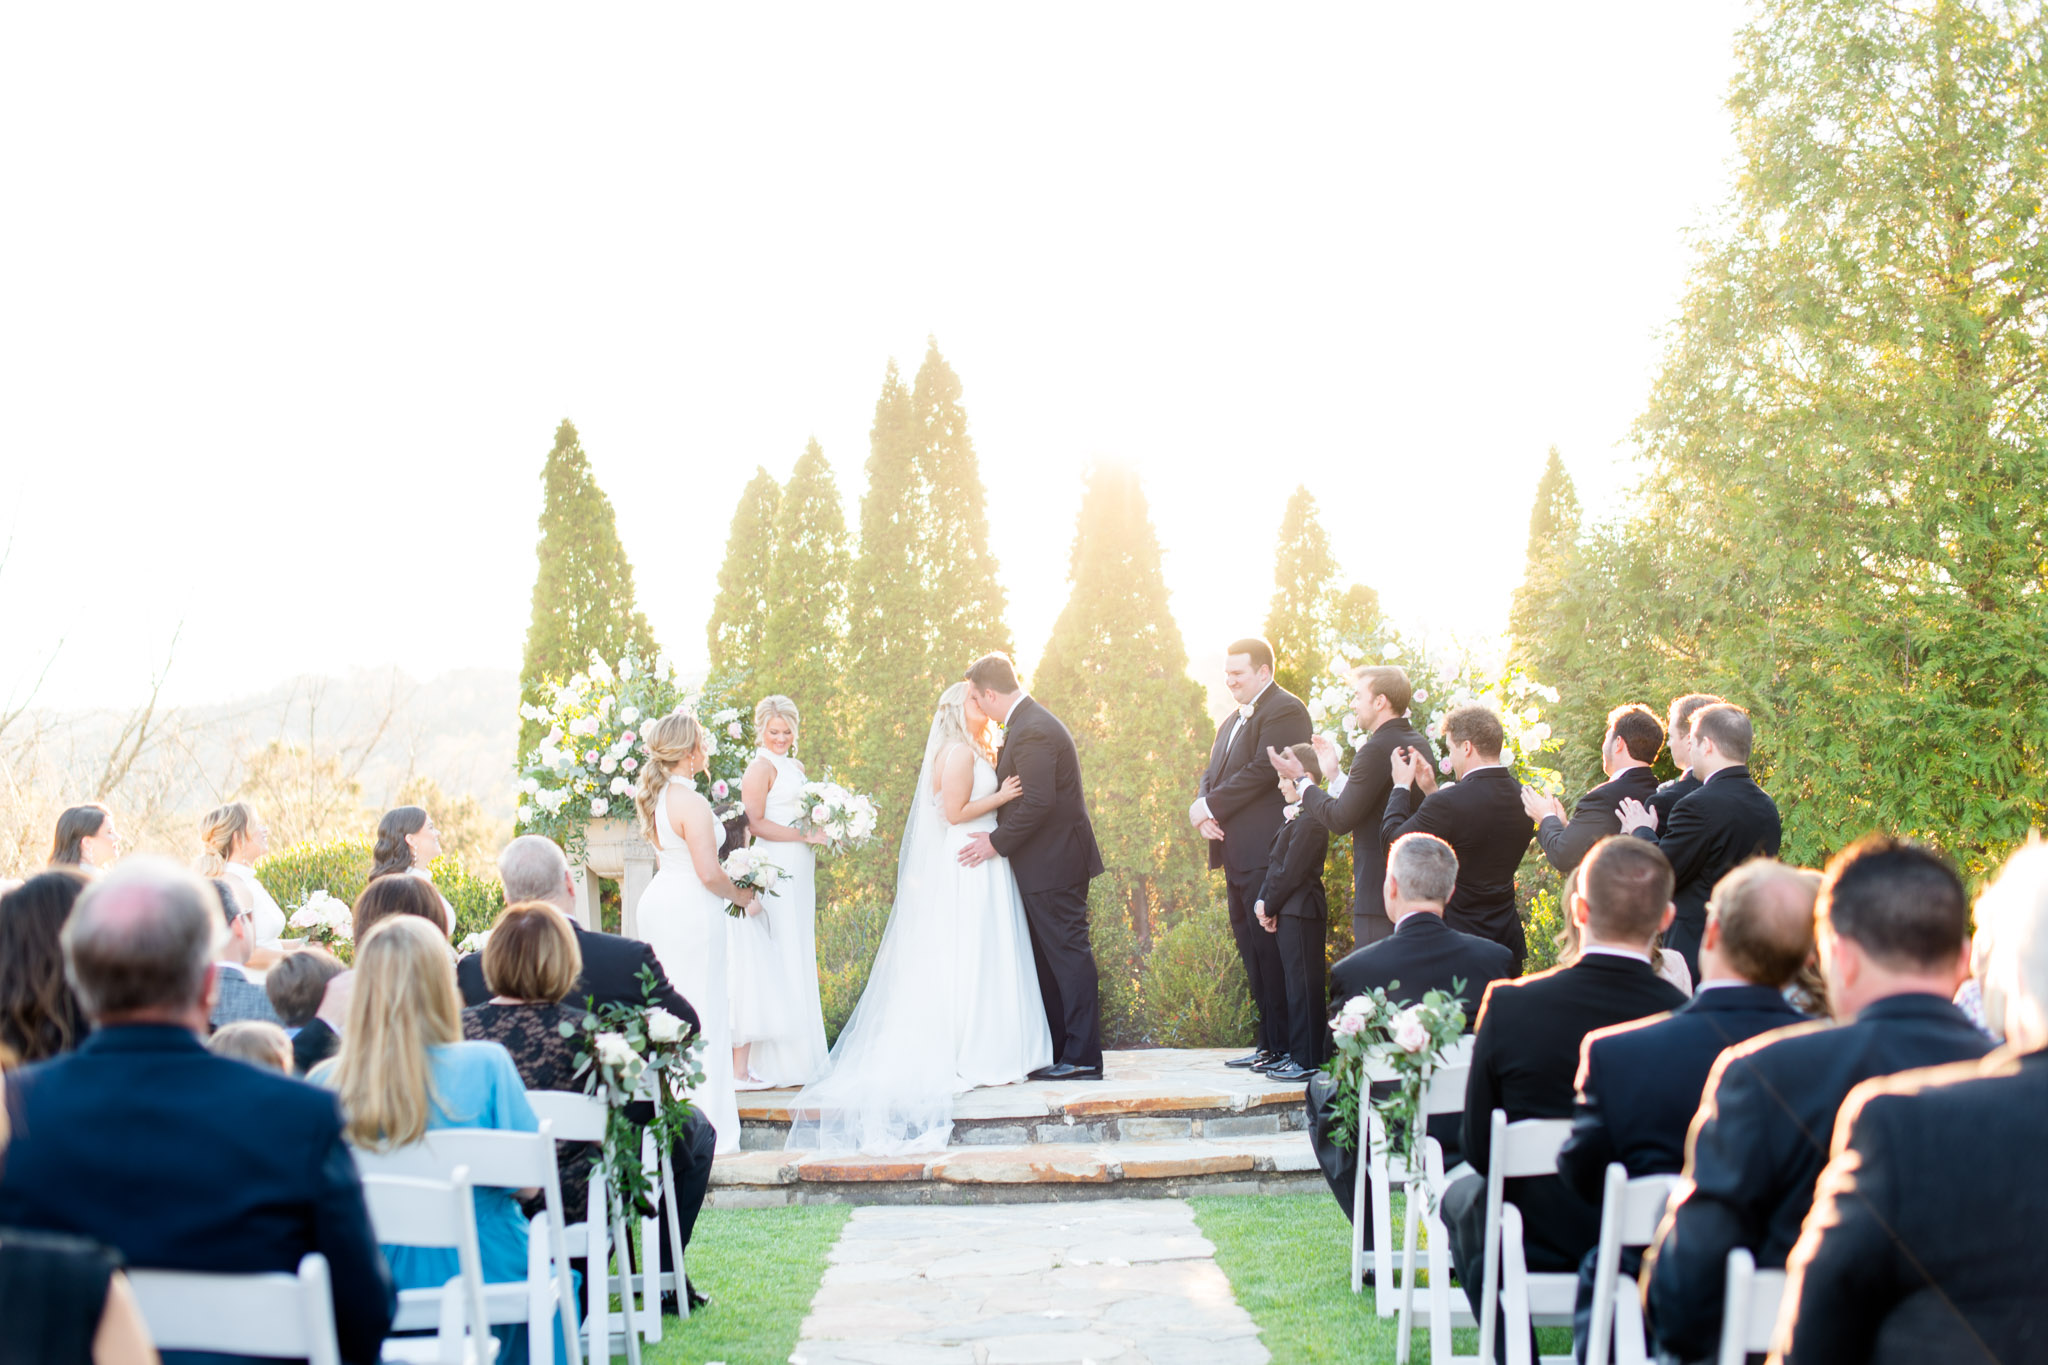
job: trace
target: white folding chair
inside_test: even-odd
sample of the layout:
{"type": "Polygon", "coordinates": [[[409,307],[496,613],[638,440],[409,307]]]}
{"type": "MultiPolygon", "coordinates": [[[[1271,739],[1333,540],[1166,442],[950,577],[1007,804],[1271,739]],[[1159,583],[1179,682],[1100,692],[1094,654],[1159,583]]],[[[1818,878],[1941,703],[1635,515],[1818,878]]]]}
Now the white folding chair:
{"type": "Polygon", "coordinates": [[[126,1272],[153,1342],[160,1349],[261,1357],[305,1358],[309,1365],[341,1365],[333,1308],[328,1263],[323,1255],[311,1252],[301,1259],[297,1273],[223,1274],[137,1269],[126,1272]]]}
{"type": "Polygon", "coordinates": [[[1650,1246],[1678,1178],[1672,1175],[1654,1175],[1630,1179],[1621,1163],[1610,1163],[1605,1173],[1600,1234],[1596,1255],[1592,1311],[1585,1360],[1604,1363],[1608,1360],[1610,1340],[1616,1365],[1649,1365],[1650,1358],[1636,1282],[1619,1271],[1623,1249],[1650,1246]]]}
{"type": "Polygon", "coordinates": [[[1728,1254],[1723,1317],[1718,1365],[1743,1365],[1748,1354],[1771,1351],[1783,1303],[1787,1277],[1784,1270],[1757,1270],[1751,1251],[1739,1247],[1728,1254]]]}
{"type": "Polygon", "coordinates": [[[392,1326],[394,1332],[436,1327],[435,1337],[387,1337],[381,1359],[418,1365],[491,1365],[498,1344],[489,1331],[472,1188],[466,1169],[456,1169],[445,1181],[390,1175],[365,1174],[362,1179],[365,1200],[374,1233],[381,1244],[456,1250],[459,1273],[441,1287],[401,1289],[392,1326]]]}
{"type": "Polygon", "coordinates": [[[529,1353],[534,1365],[553,1365],[554,1320],[559,1309],[570,1365],[582,1365],[576,1336],[575,1294],[566,1247],[565,1225],[551,1121],[542,1119],[536,1133],[483,1129],[443,1128],[428,1131],[419,1142],[387,1152],[358,1148],[355,1159],[361,1173],[443,1180],[455,1169],[467,1169],[471,1187],[543,1190],[545,1208],[529,1222],[527,1279],[519,1283],[486,1283],[483,1292],[488,1323],[528,1325],[529,1353]]]}
{"type": "MultiPolygon", "coordinates": [[[[1395,1251],[1390,1198],[1396,1185],[1404,1187],[1422,1178],[1422,1170],[1394,1169],[1389,1157],[1386,1131],[1368,1097],[1361,1100],[1357,1148],[1360,1178],[1355,1181],[1351,1241],[1351,1287],[1354,1294],[1361,1291],[1368,1257],[1375,1277],[1375,1313],[1382,1318],[1393,1316],[1398,1306],[1393,1294],[1394,1274],[1398,1266],[1404,1280],[1413,1261],[1406,1249],[1395,1251]],[[1363,1245],[1368,1226],[1374,1243],[1369,1252],[1363,1245]]],[[[1467,1034],[1455,1043],[1433,1073],[1424,1108],[1424,1117],[1463,1111],[1464,1081],[1469,1072],[1472,1038],[1467,1034]]],[[[1368,1060],[1361,1086],[1398,1079],[1392,1066],[1376,1058],[1368,1060]]],[[[1424,1253],[1419,1268],[1427,1268],[1429,1253],[1424,1253]]]]}
{"type": "MultiPolygon", "coordinates": [[[[635,1324],[644,1320],[644,1312],[635,1312],[632,1295],[636,1284],[630,1268],[626,1215],[609,1196],[600,1170],[592,1168],[583,1221],[565,1226],[563,1237],[566,1256],[585,1259],[584,1353],[590,1362],[609,1362],[613,1356],[612,1340],[615,1330],[623,1339],[623,1352],[631,1365],[640,1365],[639,1337],[635,1324]],[[619,1269],[615,1279],[623,1311],[615,1312],[609,1307],[614,1281],[610,1267],[615,1252],[619,1269]]],[[[595,1097],[568,1092],[527,1090],[526,1095],[531,1108],[557,1141],[602,1143],[608,1114],[604,1103],[595,1097]]],[[[658,1297],[653,1306],[658,1318],[658,1297]]]]}
{"type": "Polygon", "coordinates": [[[662,1335],[661,1295],[673,1292],[677,1298],[679,1315],[686,1320],[690,1314],[684,1256],[670,1151],[661,1150],[650,1134],[643,1138],[643,1171],[662,1197],[660,1216],[642,1219],[641,1246],[644,1262],[640,1278],[643,1333],[648,1341],[660,1342],[662,1335]],[[675,1271],[667,1273],[659,1272],[659,1238],[665,1233],[669,1240],[669,1248],[675,1271]],[[648,1277],[652,1276],[653,1290],[647,1290],[648,1277]]]}

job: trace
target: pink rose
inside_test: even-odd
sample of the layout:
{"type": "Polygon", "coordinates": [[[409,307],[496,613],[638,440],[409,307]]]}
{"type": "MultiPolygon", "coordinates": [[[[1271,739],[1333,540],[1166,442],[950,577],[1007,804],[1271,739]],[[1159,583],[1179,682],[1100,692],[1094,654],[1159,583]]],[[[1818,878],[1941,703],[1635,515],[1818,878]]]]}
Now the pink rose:
{"type": "Polygon", "coordinates": [[[629,730],[624,732],[621,738],[621,742],[629,744],[633,742],[636,737],[633,731],[629,730]]]}
{"type": "Polygon", "coordinates": [[[1425,1049],[1429,1042],[1429,1035],[1416,1010],[1412,1006],[1396,1019],[1392,1032],[1394,1042],[1406,1052],[1417,1053],[1425,1049]]]}
{"type": "Polygon", "coordinates": [[[597,750],[593,749],[586,752],[584,756],[584,762],[593,764],[599,761],[600,756],[597,750]]]}
{"type": "Polygon", "coordinates": [[[629,756],[622,761],[622,766],[625,771],[630,773],[636,770],[638,766],[637,760],[629,756]]]}
{"type": "Polygon", "coordinates": [[[730,789],[728,783],[722,779],[712,784],[711,791],[714,799],[724,800],[728,795],[730,789]]]}
{"type": "Polygon", "coordinates": [[[1345,1013],[1338,1016],[1331,1026],[1333,1033],[1341,1037],[1353,1037],[1362,1032],[1365,1026],[1365,1020],[1355,1015],[1345,1013]]]}

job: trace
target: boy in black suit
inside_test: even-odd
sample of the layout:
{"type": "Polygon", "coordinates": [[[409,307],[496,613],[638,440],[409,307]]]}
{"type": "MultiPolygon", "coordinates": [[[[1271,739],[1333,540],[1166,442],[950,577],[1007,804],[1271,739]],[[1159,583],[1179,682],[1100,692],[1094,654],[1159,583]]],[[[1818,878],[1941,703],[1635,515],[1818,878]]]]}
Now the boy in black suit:
{"type": "MultiPolygon", "coordinates": [[[[1325,1042],[1324,989],[1326,894],[1322,881],[1330,834],[1314,821],[1301,819],[1301,795],[1294,781],[1282,776],[1276,784],[1284,801],[1283,822],[1272,838],[1265,877],[1253,907],[1258,929],[1276,939],[1284,983],[1284,1023],[1278,1032],[1287,1057],[1262,1069],[1272,1079],[1290,1082],[1305,1080],[1321,1066],[1325,1042]]],[[[1312,745],[1300,742],[1291,747],[1296,760],[1306,766],[1316,762],[1312,745]]]]}

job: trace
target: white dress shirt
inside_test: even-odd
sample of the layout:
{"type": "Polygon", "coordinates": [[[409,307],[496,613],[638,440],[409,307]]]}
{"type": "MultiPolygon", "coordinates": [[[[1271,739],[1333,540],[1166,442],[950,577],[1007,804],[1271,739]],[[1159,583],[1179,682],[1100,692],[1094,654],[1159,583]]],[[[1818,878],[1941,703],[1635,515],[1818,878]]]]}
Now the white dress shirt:
{"type": "MultiPolygon", "coordinates": [[[[1237,708],[1237,719],[1225,741],[1224,750],[1226,754],[1234,744],[1237,736],[1247,722],[1250,714],[1264,695],[1274,684],[1270,681],[1257,693],[1251,702],[1240,704],[1237,708]]],[[[1190,818],[1192,823],[1199,823],[1213,818],[1205,797],[1196,800],[1190,807],[1190,818]]]]}
{"type": "Polygon", "coordinates": [[[241,863],[227,862],[225,874],[234,880],[245,898],[254,931],[253,942],[260,947],[275,947],[287,926],[285,913],[256,877],[252,867],[241,863]]]}

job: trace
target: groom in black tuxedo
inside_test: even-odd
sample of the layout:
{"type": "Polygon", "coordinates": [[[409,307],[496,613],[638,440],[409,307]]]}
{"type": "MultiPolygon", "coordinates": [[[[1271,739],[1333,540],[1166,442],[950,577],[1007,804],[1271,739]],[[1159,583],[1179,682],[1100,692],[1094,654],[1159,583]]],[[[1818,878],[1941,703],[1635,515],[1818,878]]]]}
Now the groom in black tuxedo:
{"type": "Polygon", "coordinates": [[[1196,800],[1189,809],[1190,822],[1208,842],[1210,868],[1225,871],[1229,922],[1259,1017],[1253,1052],[1226,1064],[1263,1070],[1289,1061],[1286,982],[1277,938],[1261,929],[1252,912],[1266,878],[1272,844],[1283,823],[1285,805],[1268,750],[1285,750],[1308,741],[1313,729],[1304,703],[1273,681],[1274,654],[1265,639],[1246,638],[1229,645],[1225,661],[1225,685],[1237,706],[1220,724],[1196,800]]]}
{"type": "Polygon", "coordinates": [[[1097,970],[1088,934],[1088,885],[1104,868],[1086,809],[1077,750],[1069,731],[1053,714],[1024,691],[1008,656],[995,652],[975,662],[966,673],[968,685],[983,711],[1005,727],[996,771],[999,782],[1015,774],[1022,781],[1022,794],[1001,808],[995,831],[975,834],[958,856],[969,867],[998,855],[1009,858],[1023,900],[1055,1061],[1033,1077],[1057,1080],[1102,1079],[1103,1066],[1097,970]]]}

